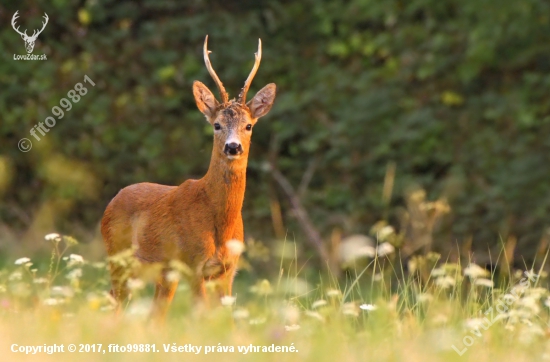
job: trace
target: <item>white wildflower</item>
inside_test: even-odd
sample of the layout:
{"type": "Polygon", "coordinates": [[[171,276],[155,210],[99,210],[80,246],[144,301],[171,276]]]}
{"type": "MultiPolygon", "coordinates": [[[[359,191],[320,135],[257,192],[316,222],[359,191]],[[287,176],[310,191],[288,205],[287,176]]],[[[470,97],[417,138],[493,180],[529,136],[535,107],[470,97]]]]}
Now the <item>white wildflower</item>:
{"type": "Polygon", "coordinates": [[[310,317],[314,318],[324,323],[325,319],[319,312],[313,311],[306,311],[305,314],[310,317]]]}
{"type": "Polygon", "coordinates": [[[443,268],[435,268],[430,272],[431,276],[436,277],[445,276],[446,274],[446,270],[443,268]]]}
{"type": "Polygon", "coordinates": [[[520,305],[525,308],[529,310],[534,314],[536,315],[540,313],[540,309],[538,299],[534,297],[528,296],[524,296],[526,297],[521,298],[519,302],[520,305]]]}
{"type": "Polygon", "coordinates": [[[384,240],[389,236],[393,234],[394,234],[395,231],[393,227],[388,225],[389,226],[384,226],[383,228],[378,231],[377,235],[379,240],[384,240]]]}
{"type": "Polygon", "coordinates": [[[286,307],[283,309],[284,320],[291,324],[295,324],[299,321],[300,315],[300,311],[296,306],[290,305],[286,307]]]}
{"type": "Polygon", "coordinates": [[[78,279],[82,277],[82,269],[78,268],[69,272],[66,276],[66,278],[70,280],[74,280],[78,279]]]}
{"type": "Polygon", "coordinates": [[[221,298],[221,304],[224,306],[230,306],[234,305],[236,301],[236,297],[230,296],[224,296],[222,297],[221,298]]]}
{"type": "Polygon", "coordinates": [[[361,304],[359,307],[360,309],[368,311],[373,311],[377,309],[378,307],[372,304],[361,304]]]}
{"type": "Polygon", "coordinates": [[[537,339],[540,337],[545,335],[545,332],[540,326],[536,325],[531,325],[528,327],[521,328],[521,333],[519,333],[518,338],[519,338],[519,342],[525,345],[528,345],[532,343],[537,339]]]}
{"type": "Polygon", "coordinates": [[[166,280],[170,282],[177,282],[181,279],[181,275],[179,271],[175,270],[171,270],[167,273],[166,274],[166,280]]]}
{"type": "Polygon", "coordinates": [[[475,280],[474,284],[478,286],[482,286],[490,288],[492,288],[494,285],[493,281],[489,279],[484,278],[480,278],[475,280]]]}
{"type": "Polygon", "coordinates": [[[482,277],[485,277],[489,275],[489,271],[475,264],[470,264],[469,266],[464,269],[464,275],[474,279],[482,277]]]}
{"type": "Polygon", "coordinates": [[[132,303],[131,303],[127,310],[126,315],[130,316],[131,317],[139,319],[143,319],[147,317],[149,315],[150,311],[150,304],[151,304],[150,300],[145,299],[141,299],[137,301],[132,303]]]}
{"type": "Polygon", "coordinates": [[[84,259],[81,255],[75,254],[70,254],[69,259],[74,262],[80,263],[84,263],[84,259]]]}
{"type": "Polygon", "coordinates": [[[539,287],[535,288],[529,288],[526,292],[526,294],[528,294],[532,297],[539,299],[543,297],[547,294],[548,294],[548,289],[539,287]]]}
{"type": "Polygon", "coordinates": [[[319,300],[315,301],[312,305],[311,308],[314,309],[327,305],[327,301],[323,300],[319,300]]]}
{"type": "Polygon", "coordinates": [[[530,287],[526,285],[516,284],[512,289],[515,293],[516,294],[522,295],[526,293],[529,288],[530,287]]]}
{"type": "Polygon", "coordinates": [[[50,241],[57,241],[57,242],[61,241],[61,236],[57,233],[51,233],[46,235],[45,236],[45,240],[50,241]]]}
{"type": "Polygon", "coordinates": [[[456,284],[456,280],[453,278],[449,276],[443,276],[445,277],[440,277],[435,280],[435,284],[443,288],[444,289],[455,286],[456,284]]]}
{"type": "Polygon", "coordinates": [[[131,290],[140,290],[144,288],[145,286],[145,284],[143,280],[136,278],[129,278],[126,283],[127,287],[131,290]]]}
{"type": "Polygon", "coordinates": [[[467,329],[479,329],[480,327],[487,326],[488,323],[486,322],[485,318],[473,318],[471,319],[467,319],[464,323],[464,327],[467,329]]]}
{"type": "Polygon", "coordinates": [[[60,304],[60,300],[53,298],[48,298],[43,301],[44,306],[45,305],[50,306],[54,306],[60,304]]]}
{"type": "Polygon", "coordinates": [[[377,247],[376,251],[378,256],[381,257],[388,255],[394,252],[395,251],[395,247],[391,244],[387,242],[384,242],[377,247]]]}
{"type": "Polygon", "coordinates": [[[9,275],[8,280],[12,281],[21,280],[23,275],[22,274],[20,271],[14,271],[9,275]]]}
{"type": "Polygon", "coordinates": [[[54,296],[62,296],[67,298],[71,298],[74,296],[74,292],[72,288],[64,286],[53,286],[51,289],[51,295],[54,296]]]}
{"type": "Polygon", "coordinates": [[[83,264],[84,262],[84,258],[81,256],[77,254],[70,254],[69,258],[68,259],[68,266],[71,267],[77,265],[83,264]]]}
{"type": "Polygon", "coordinates": [[[233,312],[233,317],[236,319],[248,319],[250,315],[249,311],[245,309],[238,309],[233,312]]]}
{"type": "Polygon", "coordinates": [[[374,258],[374,257],[376,254],[376,249],[373,247],[368,245],[357,248],[355,256],[358,258],[361,257],[365,257],[374,258]]]}
{"type": "Polygon", "coordinates": [[[20,258],[15,261],[15,265],[20,265],[25,264],[29,262],[30,262],[31,259],[27,257],[24,257],[20,258]]]}
{"type": "Polygon", "coordinates": [[[342,312],[344,315],[357,316],[359,315],[359,311],[358,311],[357,307],[354,302],[348,302],[350,303],[345,303],[342,307],[342,312]]]}
{"type": "Polygon", "coordinates": [[[373,246],[374,242],[371,238],[363,235],[352,235],[343,239],[339,246],[339,255],[340,255],[342,264],[347,265],[352,264],[355,260],[367,257],[368,258],[374,258],[376,254],[376,250],[373,246]]]}
{"type": "Polygon", "coordinates": [[[233,239],[226,242],[226,246],[228,250],[231,255],[237,256],[241,255],[244,250],[245,247],[243,242],[239,240],[235,239],[233,239]]]}

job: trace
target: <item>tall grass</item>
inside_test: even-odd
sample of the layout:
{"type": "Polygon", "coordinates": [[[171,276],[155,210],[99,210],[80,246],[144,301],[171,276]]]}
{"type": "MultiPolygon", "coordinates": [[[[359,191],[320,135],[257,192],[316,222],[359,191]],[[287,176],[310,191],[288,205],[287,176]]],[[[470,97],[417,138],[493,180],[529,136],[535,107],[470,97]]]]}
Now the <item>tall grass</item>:
{"type": "MultiPolygon", "coordinates": [[[[150,276],[129,279],[128,284],[132,291],[132,298],[118,317],[114,312],[115,302],[109,294],[108,273],[104,262],[92,262],[70,252],[75,240],[68,237],[49,235],[53,250],[47,269],[36,268],[29,256],[12,260],[0,270],[0,359],[7,361],[45,361],[102,360],[125,361],[173,360],[210,361],[218,360],[287,361],[294,360],[327,361],[535,361],[550,360],[550,346],[547,341],[550,300],[549,290],[539,286],[547,280],[542,270],[513,270],[505,279],[474,264],[460,265],[442,261],[436,253],[413,257],[405,267],[395,253],[376,253],[362,264],[348,265],[347,279],[321,275],[316,281],[306,280],[296,257],[290,264],[281,262],[279,273],[271,279],[259,280],[251,285],[236,284],[235,299],[228,299],[199,311],[192,303],[185,277],[185,268],[175,266],[174,278],[182,278],[168,318],[164,324],[148,320],[153,288],[146,282],[150,276]],[[30,355],[10,349],[45,345],[64,344],[64,353],[30,355]],[[144,352],[114,352],[113,344],[139,350],[142,343],[144,352]],[[173,347],[180,347],[184,352],[164,352],[173,347]],[[74,344],[78,352],[67,352],[69,344],[74,344]],[[191,346],[201,348],[200,353],[188,352],[191,346]],[[268,352],[279,347],[287,352],[268,352]]],[[[120,260],[132,266],[130,255],[121,255],[120,260]]]]}

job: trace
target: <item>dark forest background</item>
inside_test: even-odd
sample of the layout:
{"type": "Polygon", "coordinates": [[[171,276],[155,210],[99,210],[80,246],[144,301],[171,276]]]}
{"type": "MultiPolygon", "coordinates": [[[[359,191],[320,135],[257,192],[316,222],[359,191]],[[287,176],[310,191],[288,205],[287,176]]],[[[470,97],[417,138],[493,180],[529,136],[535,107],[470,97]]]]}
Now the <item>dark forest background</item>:
{"type": "Polygon", "coordinates": [[[212,131],[194,104],[191,88],[195,79],[215,88],[201,58],[204,38],[208,33],[212,64],[234,98],[253,65],[258,37],[263,41],[263,60],[249,94],[274,81],[279,89],[273,110],[255,126],[244,209],[246,235],[275,250],[278,239],[295,241],[304,258],[316,257],[319,239],[331,255],[350,234],[370,234],[374,238],[384,225],[392,225],[395,231],[390,241],[406,255],[434,250],[454,258],[465,253],[483,262],[505,244],[522,264],[547,249],[550,203],[550,2],[542,0],[440,0],[168,1],[38,1],[4,2],[0,4],[0,250],[5,254],[17,248],[40,250],[44,233],[61,232],[102,249],[97,227],[105,207],[118,190],[132,183],[146,181],[175,185],[189,178],[200,178],[208,169],[212,131]],[[86,75],[96,83],[38,143],[29,134],[30,128],[52,115],[50,110],[86,75]],[[14,61],[13,54],[26,54],[22,38],[11,29],[11,18],[18,9],[21,29],[39,29],[44,11],[50,21],[37,41],[33,54],[47,54],[47,61],[14,61]],[[23,136],[34,141],[32,150],[23,154],[16,145],[23,136]]]}

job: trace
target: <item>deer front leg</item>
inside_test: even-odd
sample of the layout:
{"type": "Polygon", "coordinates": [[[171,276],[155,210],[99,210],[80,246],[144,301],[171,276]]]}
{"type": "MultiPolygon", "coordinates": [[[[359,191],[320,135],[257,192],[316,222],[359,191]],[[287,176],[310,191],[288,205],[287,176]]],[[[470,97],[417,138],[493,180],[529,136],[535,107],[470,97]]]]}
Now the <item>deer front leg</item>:
{"type": "Polygon", "coordinates": [[[196,276],[191,282],[191,290],[194,298],[196,302],[204,301],[206,295],[204,278],[201,276],[196,276]]]}
{"type": "Polygon", "coordinates": [[[226,243],[227,253],[223,265],[223,270],[222,274],[218,280],[218,292],[220,297],[232,295],[232,284],[237,271],[237,268],[240,256],[244,249],[244,236],[242,216],[243,215],[239,214],[234,232],[233,231],[232,239],[226,243]]]}
{"type": "Polygon", "coordinates": [[[218,280],[217,278],[216,290],[220,298],[227,296],[232,296],[232,285],[234,277],[236,273],[236,268],[234,265],[232,268],[227,270],[218,280]]]}
{"type": "Polygon", "coordinates": [[[161,320],[165,320],[167,312],[175,294],[178,285],[178,281],[171,281],[167,280],[167,270],[164,270],[161,274],[155,288],[155,293],[154,297],[152,313],[151,312],[152,317],[161,320]]]}

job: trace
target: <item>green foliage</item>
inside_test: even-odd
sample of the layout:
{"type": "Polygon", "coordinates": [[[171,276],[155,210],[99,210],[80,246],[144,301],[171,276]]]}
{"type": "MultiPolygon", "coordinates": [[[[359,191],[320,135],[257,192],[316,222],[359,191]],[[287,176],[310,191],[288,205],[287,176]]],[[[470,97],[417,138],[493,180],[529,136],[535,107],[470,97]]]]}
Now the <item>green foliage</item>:
{"type": "MultiPolygon", "coordinates": [[[[0,209],[0,217],[13,227],[24,229],[33,225],[17,212],[24,209],[30,220],[49,211],[45,204],[62,211],[54,221],[64,231],[77,220],[90,228],[97,224],[107,203],[123,186],[142,181],[177,184],[189,177],[200,178],[207,169],[211,147],[210,132],[193,102],[191,84],[198,79],[215,88],[201,60],[204,36],[209,33],[212,63],[232,96],[236,95],[251,67],[258,36],[264,41],[263,61],[250,93],[273,81],[279,86],[274,109],[255,129],[244,212],[246,228],[250,236],[270,237],[270,198],[283,200],[283,212],[290,208],[263,166],[270,156],[296,188],[313,159],[318,163],[302,201],[324,236],[336,225],[347,233],[367,231],[372,224],[386,215],[387,207],[382,201],[382,185],[388,162],[396,162],[397,170],[389,217],[395,221],[405,193],[411,186],[426,188],[430,198],[448,197],[452,212],[440,232],[439,241],[458,240],[473,234],[475,245],[498,241],[498,234],[519,234],[521,245],[536,242],[545,228],[550,202],[548,159],[550,144],[550,109],[547,100],[550,89],[550,3],[542,0],[514,1],[443,1],[427,0],[393,1],[354,0],[346,1],[168,1],[118,2],[105,0],[82,2],[60,1],[0,4],[0,55],[0,153],[10,172],[9,181],[0,190],[5,200],[0,209]],[[17,142],[36,124],[51,114],[51,108],[87,74],[96,83],[28,154],[18,151],[17,142]],[[39,37],[34,54],[47,53],[48,61],[13,61],[12,54],[24,54],[22,39],[7,25],[18,8],[25,26],[39,24],[42,12],[49,14],[51,22],[39,37]]],[[[299,230],[290,216],[285,218],[288,230],[299,230]]]]}

